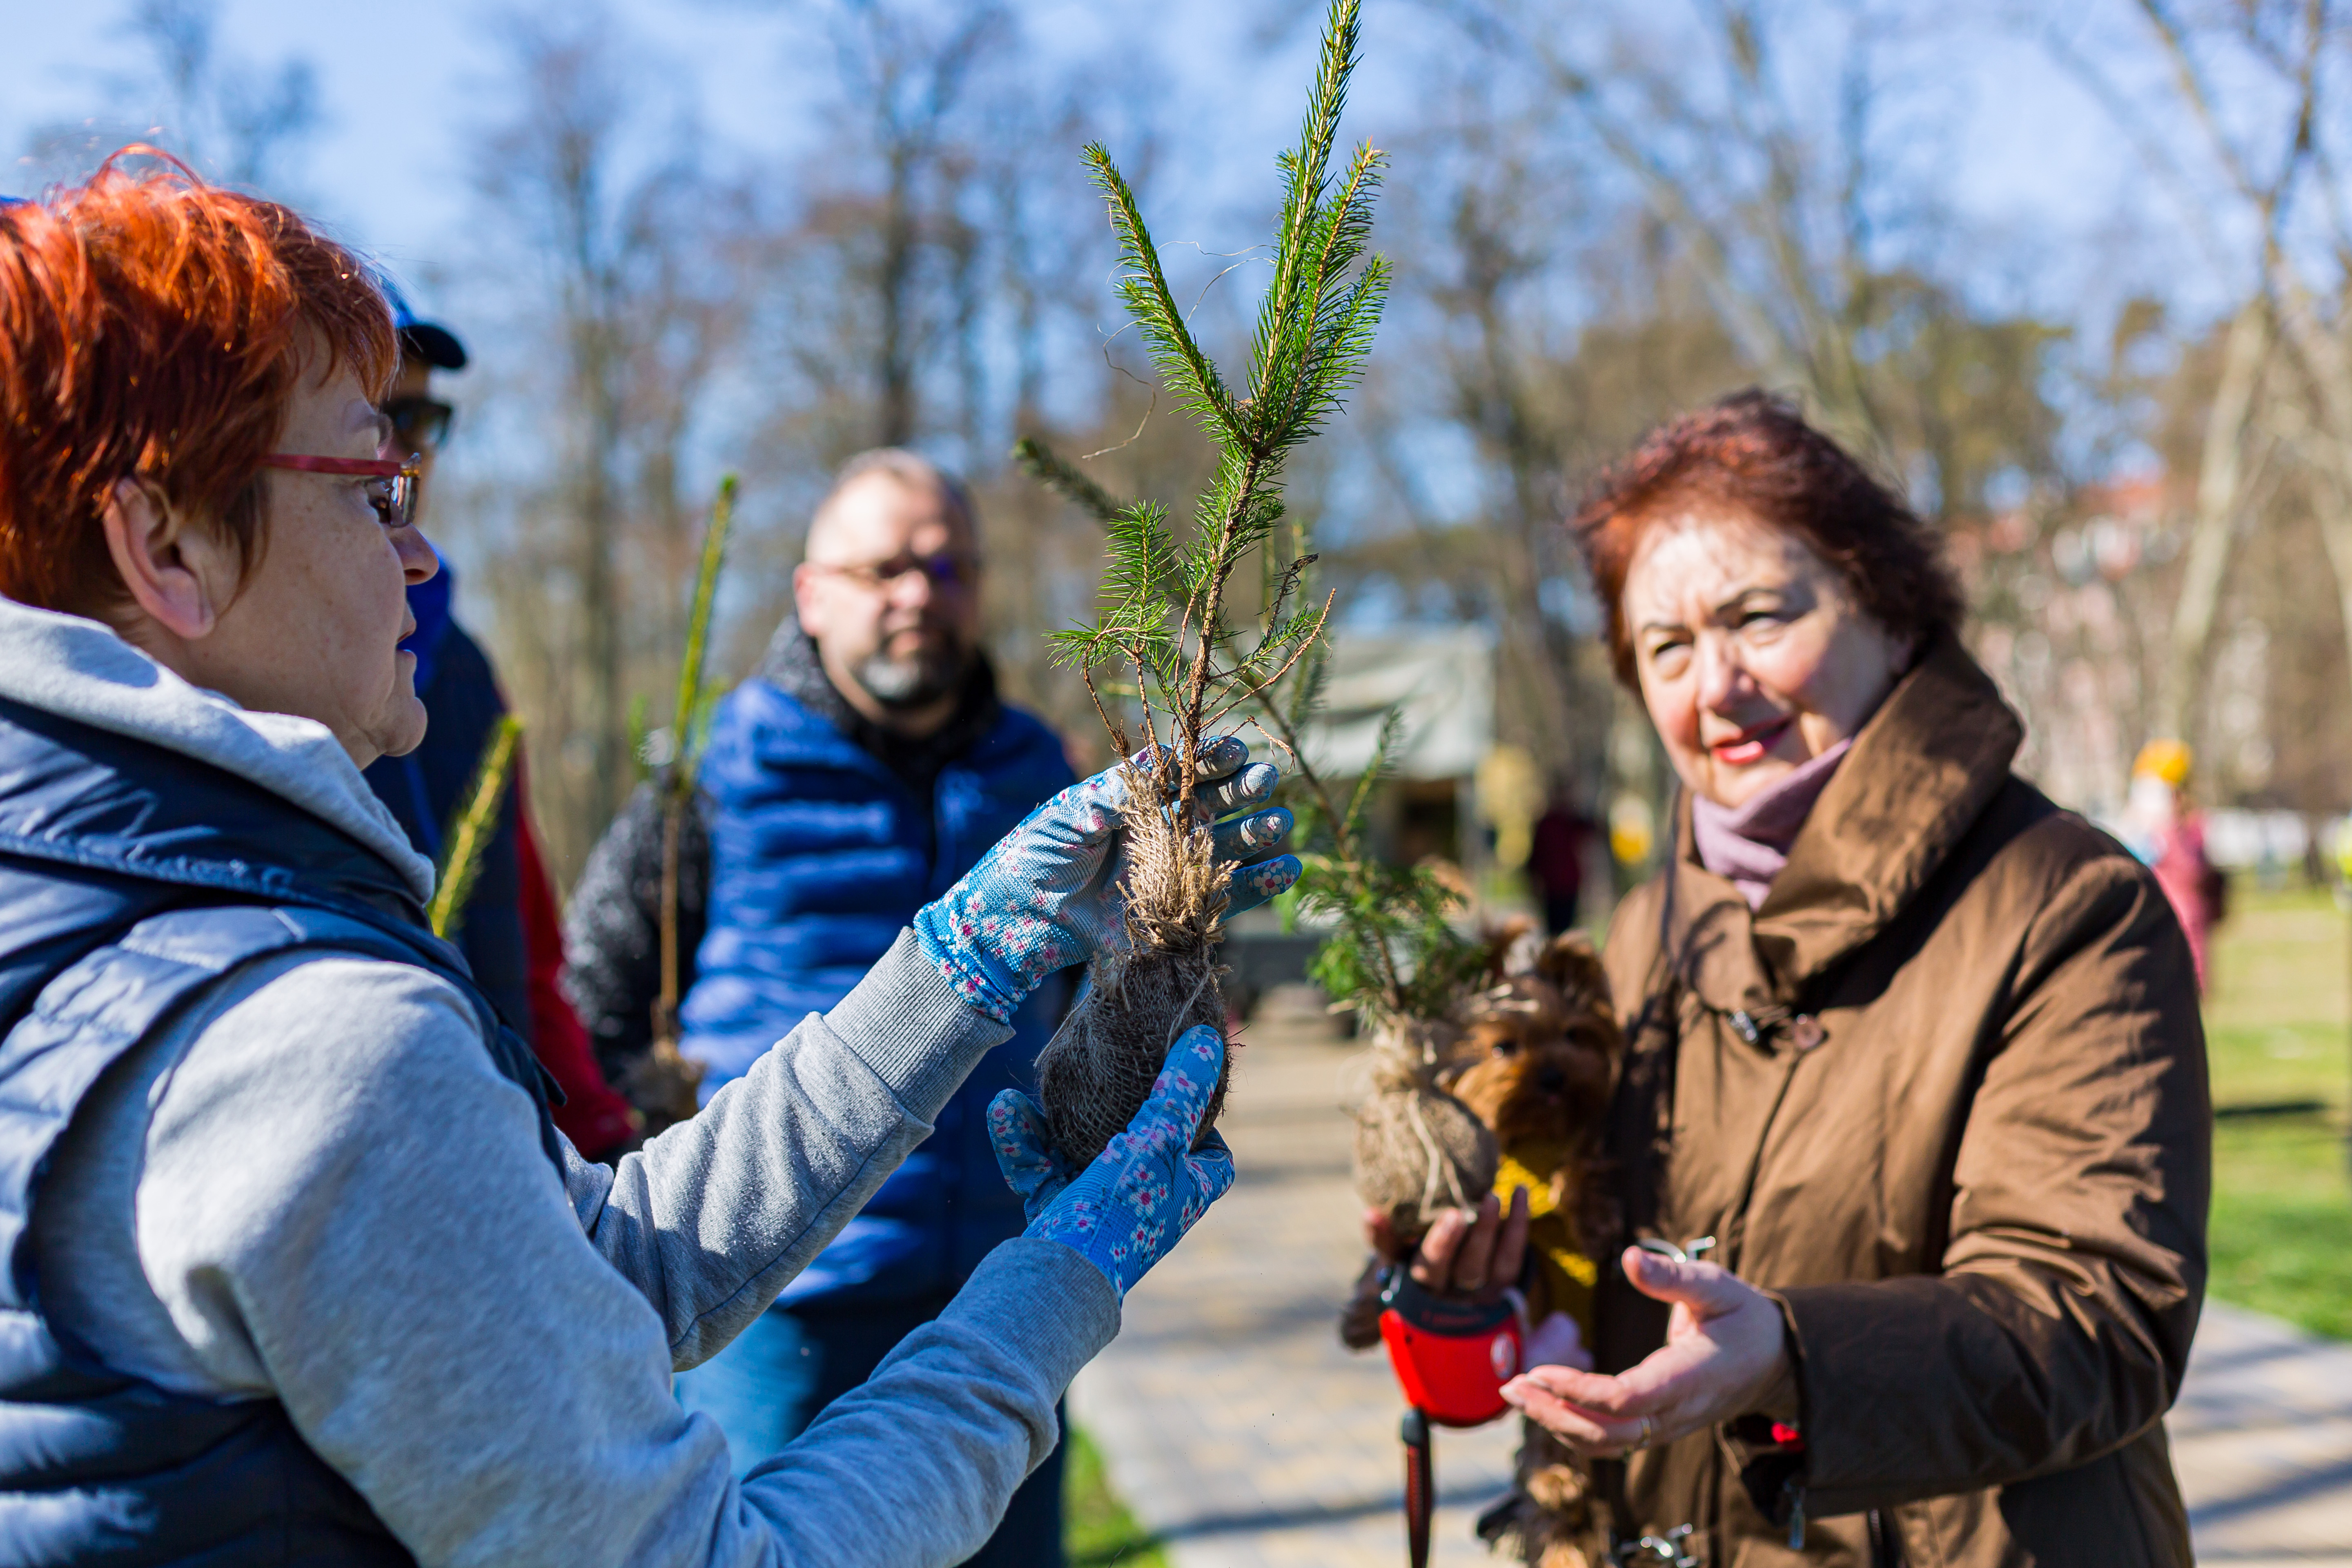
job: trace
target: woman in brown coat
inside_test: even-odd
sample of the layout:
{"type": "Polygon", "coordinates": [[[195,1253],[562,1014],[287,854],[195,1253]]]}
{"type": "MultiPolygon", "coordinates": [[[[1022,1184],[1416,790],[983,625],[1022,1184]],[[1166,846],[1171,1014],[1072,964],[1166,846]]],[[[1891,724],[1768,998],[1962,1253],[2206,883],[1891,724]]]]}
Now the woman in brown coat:
{"type": "Polygon", "coordinates": [[[1806,1563],[2142,1568],[2190,1563],[2189,1536],[2160,1420],[2179,1391],[2204,1286],[2210,1112],[2191,958],[2160,889],[2129,853],[2011,772],[2021,726],[1955,636],[1960,600],[1924,525],[1845,454],[1780,403],[1751,392],[1667,425],[1607,476],[1577,520],[1623,680],[1640,692],[1685,791],[1673,863],[1620,907],[1604,953],[1629,1042],[1610,1135],[1631,1240],[1598,1305],[1597,1373],[1541,1366],[1511,1385],[1516,1402],[1576,1450],[1628,1461],[1616,1476],[1619,1539],[1654,1538],[1634,1562],[1693,1557],[1715,1568],[1806,1563]]]}

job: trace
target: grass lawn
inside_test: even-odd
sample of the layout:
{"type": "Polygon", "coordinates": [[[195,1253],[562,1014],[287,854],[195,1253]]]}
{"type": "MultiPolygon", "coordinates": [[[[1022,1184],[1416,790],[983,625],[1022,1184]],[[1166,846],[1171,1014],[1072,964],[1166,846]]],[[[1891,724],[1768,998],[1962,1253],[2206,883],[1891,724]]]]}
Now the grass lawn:
{"type": "Polygon", "coordinates": [[[2324,891],[2254,891],[2241,884],[2214,948],[2206,1016],[2216,1108],[2312,1100],[2325,1106],[2319,1111],[2257,1117],[2221,1117],[2215,1139],[2216,1183],[2210,1237],[2212,1296],[2268,1312],[2323,1333],[2352,1339],[2352,1175],[2347,1175],[2346,1131],[2352,1107],[2352,921],[2324,891]]]}
{"type": "Polygon", "coordinates": [[[1069,1431],[1065,1476],[1066,1534],[1070,1568],[1168,1568],[1168,1559],[1160,1545],[1140,1528],[1110,1488],[1101,1454],[1084,1432],[1073,1426],[1069,1431]]]}

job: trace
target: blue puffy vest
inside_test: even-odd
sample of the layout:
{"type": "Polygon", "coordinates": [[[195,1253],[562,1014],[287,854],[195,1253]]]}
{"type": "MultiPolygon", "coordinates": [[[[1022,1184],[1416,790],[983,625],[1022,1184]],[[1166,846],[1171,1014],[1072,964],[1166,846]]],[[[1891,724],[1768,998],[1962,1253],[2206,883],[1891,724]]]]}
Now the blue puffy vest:
{"type": "MultiPolygon", "coordinates": [[[[1008,706],[981,741],[941,770],[928,804],[878,760],[775,684],[754,679],[720,703],[698,778],[710,803],[710,898],[695,982],[681,1009],[683,1052],[706,1065],[706,1090],[740,1074],[809,1013],[828,1010],[880,959],[922,905],[947,891],[990,847],[1073,778],[1059,740],[1038,720],[1008,706]]],[[[1023,1230],[1023,1211],[1000,1175],[985,1129],[984,1107],[1003,1087],[1030,1088],[1032,1065],[1067,1001],[1066,985],[1044,986],[1014,1017],[1014,1037],[988,1056],[940,1113],[934,1131],[779,1300],[786,1306],[904,1299],[953,1291],[994,1246],[1023,1230]]]]}
{"type": "Polygon", "coordinates": [[[306,1445],[278,1401],[207,1399],[172,1393],[111,1369],[43,1310],[26,1235],[53,1148],[100,1075],[185,1003],[236,969],[264,955],[303,950],[413,964],[444,976],[471,999],[497,1068],[539,1103],[543,1147],[561,1170],[561,1143],[546,1110],[550,1090],[528,1048],[480,995],[456,951],[431,935],[408,885],[375,853],[257,785],[194,760],[0,699],[0,1568],[38,1564],[404,1564],[413,1562],[355,1490],[306,1445]]]}

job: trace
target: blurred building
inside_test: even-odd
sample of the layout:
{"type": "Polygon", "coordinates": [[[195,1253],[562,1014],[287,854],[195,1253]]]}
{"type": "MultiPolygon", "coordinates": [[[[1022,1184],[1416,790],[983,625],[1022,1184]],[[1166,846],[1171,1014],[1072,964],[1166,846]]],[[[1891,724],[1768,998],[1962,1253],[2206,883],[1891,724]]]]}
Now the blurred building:
{"type": "Polygon", "coordinates": [[[1302,738],[1307,761],[1325,780],[1352,784],[1372,764],[1382,728],[1391,710],[1402,720],[1391,760],[1391,781],[1367,804],[1368,847],[1382,858],[1411,865],[1433,857],[1455,864],[1475,876],[1486,867],[1487,847],[1477,800],[1477,773],[1495,747],[1496,641],[1485,627],[1405,628],[1379,634],[1340,632],[1332,636],[1325,698],[1319,716],[1302,738]]]}

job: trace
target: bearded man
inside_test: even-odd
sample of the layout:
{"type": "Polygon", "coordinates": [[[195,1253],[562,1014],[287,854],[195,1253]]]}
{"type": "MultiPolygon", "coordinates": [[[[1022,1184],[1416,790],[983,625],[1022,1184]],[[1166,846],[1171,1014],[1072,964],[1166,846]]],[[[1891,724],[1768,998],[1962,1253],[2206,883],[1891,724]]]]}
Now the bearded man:
{"type": "MultiPolygon", "coordinates": [[[[999,702],[990,664],[979,647],[981,565],[973,510],[961,484],[913,453],[884,448],[851,459],[814,513],[793,583],[796,616],[778,627],[759,672],[719,704],[680,846],[681,1052],[702,1068],[702,1097],[744,1071],[808,1014],[830,1009],[883,957],[915,910],[954,883],[993,842],[1074,778],[1058,739],[1036,718],[999,702]]],[[[935,1130],[832,1244],[726,1352],[677,1380],[681,1404],[711,1415],[727,1433],[740,1472],[776,1451],[836,1396],[859,1384],[899,1340],[936,1316],[992,1247],[1024,1229],[1023,1209],[997,1170],[983,1112],[999,1089],[1029,1087],[1031,1064],[1068,1001],[1058,979],[1035,993],[1014,1017],[1014,1037],[989,1054],[935,1121],[935,1130]]],[[[658,972],[662,828],[657,786],[642,787],[592,855],[566,917],[570,987],[614,1083],[643,1082],[658,972]]],[[[1060,1447],[1016,1494],[1003,1526],[973,1563],[1059,1568],[1060,1447]]]]}

